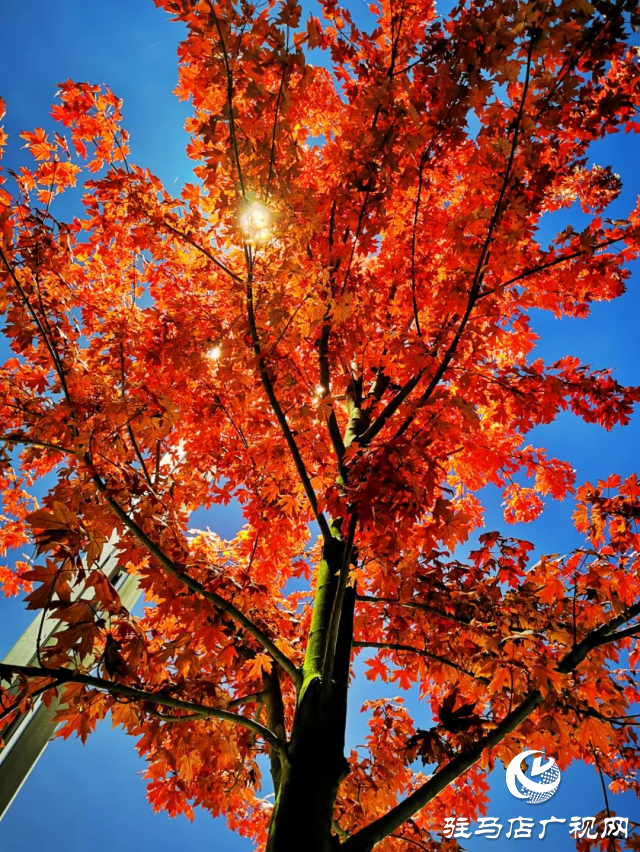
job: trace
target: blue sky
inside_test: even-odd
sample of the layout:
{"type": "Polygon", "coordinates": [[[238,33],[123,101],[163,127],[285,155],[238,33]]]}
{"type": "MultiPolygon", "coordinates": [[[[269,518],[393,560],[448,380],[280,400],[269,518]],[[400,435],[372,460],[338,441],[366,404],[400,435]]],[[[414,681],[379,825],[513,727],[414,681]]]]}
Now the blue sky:
{"type": "MultiPolygon", "coordinates": [[[[148,0],[110,0],[100,3],[72,0],[2,0],[0,7],[0,42],[4,71],[0,92],[7,104],[5,128],[10,135],[8,162],[14,165],[20,158],[18,132],[49,124],[48,114],[58,82],[68,79],[107,83],[124,101],[124,125],[131,134],[132,160],[150,168],[172,189],[190,178],[191,164],[184,152],[186,136],[181,126],[190,109],[170,94],[177,78],[176,50],[182,31],[148,0]]],[[[144,850],[192,852],[203,849],[247,850],[252,847],[200,812],[194,822],[153,814],[145,799],[145,784],[139,775],[143,767],[133,748],[133,740],[106,724],[83,747],[78,740],[52,742],[0,826],[0,851],[27,852],[45,844],[49,852],[110,852],[116,843],[120,852],[144,850]]],[[[616,302],[598,306],[588,321],[558,320],[539,314],[534,319],[534,328],[541,337],[539,352],[547,361],[572,353],[596,367],[614,367],[616,378],[625,383],[640,384],[637,319],[640,314],[640,281],[637,270],[626,295],[616,302]]],[[[547,447],[549,454],[572,462],[580,482],[616,472],[626,475],[639,466],[640,415],[627,427],[606,431],[562,414],[555,423],[531,434],[531,442],[547,447]]],[[[505,820],[522,815],[539,819],[594,815],[604,807],[597,774],[576,766],[565,773],[558,794],[549,803],[534,807],[519,804],[506,793],[503,769],[493,772],[490,814],[505,820]]],[[[634,139],[619,136],[597,145],[592,160],[600,165],[612,165],[625,182],[622,196],[609,211],[612,218],[630,210],[640,189],[640,172],[634,159],[634,139]]],[[[540,520],[523,528],[508,529],[535,542],[539,551],[562,552],[580,543],[570,524],[571,501],[549,508],[540,520]]],[[[517,847],[573,850],[565,825],[555,827],[547,840],[492,841],[473,839],[464,844],[472,852],[517,847]]],[[[0,599],[0,659],[30,619],[20,601],[0,599]]],[[[358,681],[351,696],[350,745],[362,742],[365,730],[359,707],[364,697],[392,696],[387,687],[358,681]]],[[[206,521],[222,535],[231,535],[241,522],[237,507],[218,511],[206,521]]],[[[613,804],[619,814],[640,820],[640,808],[633,796],[615,797],[613,804]]],[[[487,524],[490,529],[503,526],[497,495],[487,491],[487,524]]],[[[572,210],[544,225],[544,231],[569,223],[580,225],[580,214],[572,210]]],[[[364,0],[346,0],[357,16],[366,14],[364,0]]],[[[409,698],[419,724],[428,724],[425,713],[409,698]]]]}

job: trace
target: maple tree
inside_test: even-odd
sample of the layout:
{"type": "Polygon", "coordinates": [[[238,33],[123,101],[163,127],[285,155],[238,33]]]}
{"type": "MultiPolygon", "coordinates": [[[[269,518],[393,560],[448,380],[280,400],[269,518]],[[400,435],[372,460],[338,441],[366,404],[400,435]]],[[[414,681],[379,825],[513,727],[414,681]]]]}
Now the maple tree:
{"type": "Polygon", "coordinates": [[[321,1],[322,18],[303,16],[296,0],[255,4],[237,0],[155,0],[188,28],[179,55],[178,97],[194,104],[187,126],[196,179],[174,198],[151,172],[130,162],[120,102],[106,87],[67,81],[52,112],[60,130],[23,133],[32,160],[0,188],[0,304],[13,354],[0,368],[2,552],[14,552],[33,542],[39,558],[0,568],[6,594],[27,593],[28,606],[63,622],[53,641],[39,649],[39,666],[2,665],[2,719],[7,720],[63,687],[62,734],[86,737],[106,714],[133,735],[147,761],[150,803],[175,815],[202,806],[271,852],[303,847],[311,852],[459,848],[440,834],[446,814],[475,817],[486,807],[486,773],[530,746],[556,754],[561,767],[581,759],[613,779],[613,789],[640,791],[633,705],[639,700],[640,574],[638,570],[640,486],[635,476],[576,486],[573,468],[525,441],[528,432],[566,410],[606,428],[627,422],[640,392],[569,356],[549,365],[534,357],[531,310],[584,318],[593,303],[620,296],[640,246],[639,209],[622,221],[602,217],[622,185],[609,167],[588,166],[589,145],[609,133],[639,130],[640,70],[630,35],[639,13],[630,0],[471,0],[440,16],[430,0],[372,3],[372,27],[364,32],[335,0],[321,1]],[[533,557],[533,544],[485,529],[479,491],[489,483],[504,489],[506,522],[529,521],[541,514],[544,497],[576,496],[575,524],[585,543],[569,554],[533,557]],[[418,691],[426,709],[418,721],[398,699],[370,700],[367,750],[344,754],[348,691],[356,656],[365,653],[367,679],[418,691]],[[136,575],[148,603],[140,617],[127,612],[99,561],[106,543],[114,541],[120,569],[136,575]],[[244,526],[233,540],[190,529],[189,516],[197,508],[223,506],[233,499],[242,506],[244,526]],[[590,222],[581,232],[565,227],[546,248],[538,239],[541,218],[578,202],[590,222]],[[56,196],[82,185],[82,212],[68,222],[56,216],[56,196]],[[40,506],[33,495],[37,481],[56,474],[40,506]]]}

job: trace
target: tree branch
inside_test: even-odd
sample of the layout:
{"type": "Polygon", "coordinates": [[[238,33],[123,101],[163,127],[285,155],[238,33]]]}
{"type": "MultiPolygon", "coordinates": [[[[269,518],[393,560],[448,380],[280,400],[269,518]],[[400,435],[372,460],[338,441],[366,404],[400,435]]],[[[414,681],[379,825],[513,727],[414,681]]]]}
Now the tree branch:
{"type": "Polygon", "coordinates": [[[485,684],[491,681],[487,678],[476,675],[444,657],[422,649],[400,643],[361,641],[353,641],[353,647],[362,648],[373,648],[385,650],[390,650],[398,652],[406,652],[416,654],[446,666],[455,670],[462,674],[485,684]]]}
{"type": "Polygon", "coordinates": [[[388,420],[393,416],[400,406],[408,397],[418,384],[427,370],[427,364],[425,364],[416,375],[409,379],[392,400],[389,401],[383,410],[365,432],[358,439],[358,444],[363,447],[369,445],[383,428],[388,420]]]}
{"type": "Polygon", "coordinates": [[[156,545],[129,515],[108,493],[107,486],[97,473],[92,472],[91,477],[98,490],[103,496],[108,506],[140,543],[142,543],[152,556],[156,558],[169,574],[176,578],[192,591],[209,601],[244,627],[283,668],[292,678],[297,687],[300,682],[300,675],[297,667],[256,624],[233,605],[216,593],[206,590],[202,584],[188,575],[168,557],[160,547],[156,545]]]}
{"type": "MultiPolygon", "coordinates": [[[[285,748],[284,743],[267,728],[254,720],[228,711],[143,690],[98,677],[78,673],[64,668],[52,669],[43,669],[36,667],[0,663],[0,679],[10,680],[6,675],[21,675],[27,677],[52,678],[51,688],[64,683],[76,683],[102,690],[115,695],[120,695],[136,701],[144,701],[171,708],[187,711],[193,714],[193,718],[205,719],[210,718],[232,723],[248,729],[259,735],[273,747],[281,751],[285,748]]],[[[175,721],[182,721],[181,717],[176,717],[175,721]]]]}
{"type": "MultiPolygon", "coordinates": [[[[262,351],[256,323],[253,299],[253,289],[251,252],[245,247],[245,254],[247,261],[246,295],[248,320],[253,348],[257,358],[260,377],[273,411],[277,419],[293,458],[295,466],[314,514],[326,541],[330,537],[329,526],[323,514],[318,511],[317,498],[289,424],[276,396],[262,351]]],[[[239,153],[233,108],[233,81],[228,53],[217,13],[212,0],[207,0],[217,33],[224,64],[227,86],[227,105],[229,113],[229,132],[242,197],[246,202],[246,194],[239,153]]]]}
{"type": "Polygon", "coordinates": [[[238,283],[242,283],[243,279],[220,261],[208,250],[196,242],[188,235],[174,227],[167,222],[163,221],[163,226],[172,233],[182,239],[202,254],[216,266],[238,283]]]}
{"type": "Polygon", "coordinates": [[[53,362],[54,368],[59,378],[62,390],[65,398],[71,408],[71,401],[64,371],[63,366],[56,351],[52,345],[41,321],[31,303],[9,260],[0,245],[0,259],[14,283],[24,304],[34,323],[53,362]]]}
{"type": "Polygon", "coordinates": [[[227,105],[229,113],[229,132],[231,144],[233,149],[238,176],[242,196],[246,201],[246,195],[243,177],[239,158],[239,154],[233,109],[233,77],[232,77],[228,54],[219,20],[212,0],[208,0],[209,8],[215,24],[222,53],[227,85],[227,105]]]}
{"type": "Polygon", "coordinates": [[[568,261],[576,259],[597,250],[608,247],[625,239],[621,236],[619,237],[611,238],[595,245],[590,251],[576,251],[569,254],[554,258],[554,259],[524,270],[513,277],[492,288],[485,290],[478,296],[478,300],[482,299],[521,280],[544,271],[568,261]]]}
{"type": "MultiPolygon", "coordinates": [[[[522,119],[529,87],[533,45],[534,40],[530,39],[527,54],[525,77],[521,99],[515,123],[513,136],[506,168],[498,198],[493,211],[489,226],[476,266],[469,293],[466,309],[454,336],[427,388],[418,401],[418,406],[424,405],[438,385],[455,353],[479,295],[478,291],[484,277],[491,243],[501,215],[503,202],[508,187],[518,142],[522,119]]],[[[363,435],[359,443],[366,446],[382,429],[388,420],[417,385],[427,369],[426,364],[402,389],[386,407],[363,435]]],[[[413,419],[413,414],[402,423],[395,437],[402,435],[413,419]]]]}
{"type": "Polygon", "coordinates": [[[446,612],[428,604],[410,600],[406,601],[402,601],[398,599],[374,596],[366,595],[358,595],[357,600],[364,603],[383,603],[410,608],[436,615],[444,619],[452,621],[459,624],[467,626],[470,624],[470,620],[446,612]]]}
{"type": "Polygon", "coordinates": [[[22,444],[26,446],[30,446],[48,449],[65,454],[75,456],[76,454],[74,450],[58,445],[36,439],[32,439],[27,436],[16,434],[10,434],[8,435],[0,435],[0,441],[12,444],[22,444]]]}
{"type": "Polygon", "coordinates": [[[234,699],[227,704],[227,709],[235,709],[239,707],[254,703],[264,703],[264,692],[258,692],[234,699]]]}
{"type": "Polygon", "coordinates": [[[322,680],[326,689],[330,689],[333,676],[338,636],[343,608],[344,599],[349,577],[355,534],[358,520],[355,514],[350,517],[346,541],[344,542],[342,560],[327,632],[327,641],[323,666],[322,680]]]}
{"type": "Polygon", "coordinates": [[[413,315],[417,333],[419,338],[422,339],[422,333],[419,320],[419,315],[416,294],[416,252],[417,230],[421,197],[424,177],[424,169],[427,161],[426,150],[421,157],[418,172],[418,188],[414,211],[411,245],[411,288],[413,315]]]}
{"type": "MultiPolygon", "coordinates": [[[[292,678],[297,689],[301,680],[299,671],[295,665],[260,628],[232,604],[213,592],[209,592],[197,581],[187,575],[159,548],[109,494],[105,483],[95,470],[89,456],[85,454],[82,459],[89,469],[92,480],[112,511],[146,548],[163,566],[166,570],[194,592],[201,595],[239,623],[261,644],[292,678]]],[[[10,263],[0,248],[0,257],[16,286],[51,356],[55,370],[58,374],[66,400],[72,406],[61,363],[37,315],[31,305],[10,263]]],[[[28,443],[44,446],[46,442],[37,442],[15,436],[5,436],[4,439],[16,443],[28,443]]],[[[58,450],[57,445],[46,445],[50,449],[58,450]]],[[[60,447],[60,452],[68,452],[60,447]]]]}
{"type": "MultiPolygon", "coordinates": [[[[318,339],[319,378],[322,400],[331,393],[331,386],[330,365],[328,357],[329,342],[331,334],[331,321],[332,315],[329,302],[325,307],[320,337],[318,339]]],[[[333,405],[332,403],[327,420],[329,434],[338,462],[338,471],[342,469],[342,460],[345,448],[333,405]]],[[[335,275],[339,266],[339,261],[334,261],[332,257],[334,241],[336,202],[334,197],[329,218],[328,254],[330,273],[329,282],[331,287],[335,282],[335,275]]]]}
{"type": "Polygon", "coordinates": [[[598,644],[603,645],[611,643],[640,634],[640,624],[636,624],[617,632],[613,633],[602,639],[602,641],[598,644]]]}
{"type": "Polygon", "coordinates": [[[249,260],[246,287],[246,297],[248,321],[254,354],[257,358],[259,375],[273,411],[275,415],[289,449],[309,503],[325,541],[331,540],[331,534],[328,523],[322,512],[319,511],[317,498],[300,452],[284,412],[277,398],[263,353],[258,333],[254,309],[253,292],[252,264],[249,260]]]}
{"type": "MultiPolygon", "coordinates": [[[[481,756],[484,750],[497,745],[531,715],[543,701],[543,694],[536,688],[528,694],[493,730],[432,775],[423,785],[384,815],[356,833],[340,847],[343,852],[371,852],[374,846],[401,826],[457,778],[471,767],[481,756]]],[[[604,638],[619,627],[640,613],[640,601],[620,615],[588,634],[560,661],[555,670],[565,675],[574,670],[587,656],[589,652],[611,640],[604,638]]]]}
{"type": "MultiPolygon", "coordinates": [[[[318,511],[317,499],[289,424],[276,396],[262,351],[256,324],[253,297],[252,264],[250,250],[247,252],[245,247],[248,271],[246,285],[246,293],[248,320],[253,348],[257,358],[260,377],[270,403],[288,445],[308,499],[325,540],[330,537],[329,526],[322,513],[318,511]]],[[[239,154],[233,109],[233,79],[227,50],[219,20],[212,0],[207,0],[217,32],[223,59],[227,84],[227,105],[229,113],[229,131],[242,198],[246,201],[246,194],[239,154]]]]}

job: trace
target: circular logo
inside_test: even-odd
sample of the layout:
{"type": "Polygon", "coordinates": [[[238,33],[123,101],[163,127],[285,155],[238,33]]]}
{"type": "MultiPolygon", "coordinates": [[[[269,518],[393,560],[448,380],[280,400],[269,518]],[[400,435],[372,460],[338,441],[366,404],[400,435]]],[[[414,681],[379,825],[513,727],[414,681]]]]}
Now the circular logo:
{"type": "Polygon", "coordinates": [[[542,752],[537,750],[526,750],[514,758],[508,765],[506,775],[506,783],[510,793],[517,798],[525,800],[530,804],[539,804],[548,800],[554,795],[560,785],[561,773],[554,759],[549,757],[543,764],[542,752]],[[534,758],[530,767],[524,762],[530,755],[539,755],[534,758]]]}

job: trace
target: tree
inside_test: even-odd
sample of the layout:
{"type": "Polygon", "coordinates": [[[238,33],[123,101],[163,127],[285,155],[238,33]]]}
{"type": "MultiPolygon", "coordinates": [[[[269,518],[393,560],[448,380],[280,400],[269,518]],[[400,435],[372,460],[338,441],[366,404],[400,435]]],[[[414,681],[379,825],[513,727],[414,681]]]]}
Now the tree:
{"type": "Polygon", "coordinates": [[[303,847],[310,852],[458,848],[438,835],[454,800],[472,816],[483,806],[482,796],[460,798],[465,789],[483,790],[485,772],[529,746],[593,764],[621,789],[640,790],[633,704],[640,698],[635,672],[640,657],[639,484],[635,477],[575,486],[572,466],[525,442],[528,431],[566,410],[607,428],[627,421],[640,392],[569,357],[548,365],[533,359],[532,309],[583,318],[593,302],[619,297],[640,244],[638,209],[623,221],[601,217],[622,186],[609,167],[587,167],[590,144],[610,133],[639,129],[640,68],[629,34],[639,15],[629,0],[465,3],[440,17],[431,2],[373,3],[371,30],[357,29],[348,10],[329,0],[303,25],[296,0],[256,5],[230,0],[155,0],[189,28],[180,52],[179,98],[193,100],[189,150],[197,180],[174,198],[149,171],[131,163],[118,100],[105,86],[63,82],[53,113],[61,132],[22,134],[35,161],[0,189],[2,310],[14,355],[1,367],[3,552],[34,542],[40,561],[0,569],[6,593],[28,592],[28,606],[65,623],[33,667],[1,666],[3,719],[64,687],[61,734],[86,736],[106,714],[134,735],[148,763],[150,801],[174,814],[202,805],[271,852],[303,847]],[[480,490],[489,482],[504,489],[506,522],[529,521],[541,513],[544,497],[577,496],[574,520],[585,544],[569,554],[533,557],[534,545],[484,528],[480,490]],[[434,723],[422,730],[400,702],[372,700],[368,756],[344,754],[347,701],[355,656],[366,651],[367,678],[418,688],[434,723]],[[120,567],[137,575],[150,605],[139,618],[126,611],[100,565],[100,552],[115,533],[120,567]],[[194,508],[224,505],[234,498],[242,505],[246,525],[232,542],[188,527],[194,508]],[[581,233],[566,227],[545,249],[538,240],[541,218],[578,202],[590,220],[581,233]],[[55,198],[81,179],[83,212],[68,222],[56,216],[55,198]],[[54,472],[57,478],[40,507],[33,496],[36,481],[54,472]],[[261,755],[268,755],[274,800],[264,799],[261,755]],[[329,68],[310,64],[316,48],[329,68]]]}

